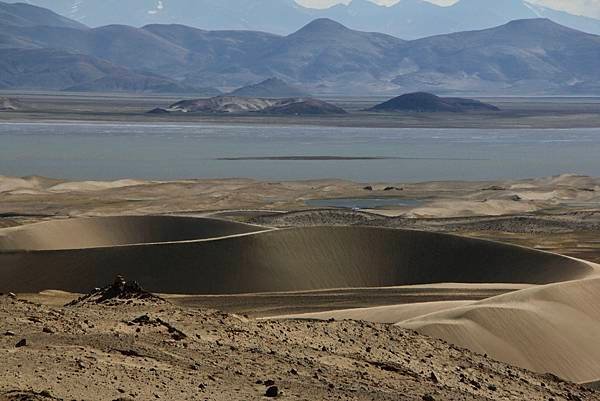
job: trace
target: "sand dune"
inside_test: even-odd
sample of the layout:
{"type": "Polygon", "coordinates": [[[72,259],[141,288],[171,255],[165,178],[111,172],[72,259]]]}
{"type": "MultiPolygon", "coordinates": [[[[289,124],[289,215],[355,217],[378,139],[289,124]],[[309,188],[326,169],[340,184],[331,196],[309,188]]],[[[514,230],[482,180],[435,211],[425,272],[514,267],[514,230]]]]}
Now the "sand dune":
{"type": "Polygon", "coordinates": [[[119,246],[132,244],[159,243],[202,239],[240,234],[262,230],[260,227],[214,219],[204,219],[200,221],[194,218],[159,216],[124,216],[120,217],[85,218],[58,220],[34,224],[7,229],[0,231],[0,251],[15,250],[24,250],[28,251],[80,249],[87,248],[119,246]]]}
{"type": "Polygon", "coordinates": [[[413,304],[392,305],[376,307],[347,309],[313,313],[296,314],[269,318],[273,319],[283,318],[287,319],[315,319],[326,320],[330,319],[343,320],[360,320],[378,323],[394,323],[418,317],[432,313],[472,304],[474,301],[442,301],[440,302],[428,302],[413,304]]]}
{"type": "Polygon", "coordinates": [[[359,287],[375,287],[448,282],[483,283],[520,283],[543,284],[585,277],[593,269],[585,263],[549,253],[492,242],[441,234],[367,227],[320,227],[273,230],[246,234],[261,228],[215,220],[171,217],[74,219],[0,230],[0,291],[33,292],[49,289],[83,292],[111,280],[117,273],[138,281],[150,291],[179,294],[226,294],[359,287]],[[208,236],[225,237],[212,239],[208,236]]]}
{"type": "Polygon", "coordinates": [[[392,323],[433,336],[510,363],[540,372],[550,372],[577,382],[591,382],[600,379],[600,349],[596,346],[600,333],[600,279],[598,266],[571,258],[516,246],[443,234],[369,227],[311,227],[274,230],[262,227],[211,219],[142,216],[59,220],[0,230],[0,292],[36,292],[50,289],[83,293],[110,280],[118,273],[137,280],[149,291],[174,294],[233,294],[302,291],[342,288],[386,287],[435,283],[474,283],[487,288],[493,283],[529,284],[534,286],[478,302],[456,299],[450,301],[388,306],[299,315],[294,317],[353,319],[392,323]]]}
{"type": "Polygon", "coordinates": [[[587,278],[560,283],[537,286],[486,299],[482,301],[468,301],[436,302],[341,310],[285,316],[285,318],[321,319],[345,319],[364,320],[382,323],[396,323],[400,327],[411,329],[511,364],[539,372],[549,372],[569,380],[582,383],[597,381],[600,377],[600,349],[598,345],[600,332],[600,269],[599,269],[587,278]]]}
{"type": "Polygon", "coordinates": [[[600,338],[600,276],[586,279],[523,290],[481,301],[468,305],[403,321],[399,325],[486,354],[496,359],[539,372],[551,372],[561,377],[578,382],[588,382],[600,379],[600,348],[597,343],[600,338]]]}

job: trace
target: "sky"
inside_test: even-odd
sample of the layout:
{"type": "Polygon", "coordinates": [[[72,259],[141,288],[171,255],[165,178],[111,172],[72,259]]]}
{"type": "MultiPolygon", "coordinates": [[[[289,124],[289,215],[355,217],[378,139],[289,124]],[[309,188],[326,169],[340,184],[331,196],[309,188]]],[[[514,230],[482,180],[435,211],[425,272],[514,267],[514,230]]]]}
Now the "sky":
{"type": "MultiPolygon", "coordinates": [[[[575,14],[584,15],[592,17],[600,18],[600,0],[529,0],[533,3],[535,3],[548,6],[552,8],[567,11],[575,14]]],[[[324,8],[339,3],[346,3],[350,0],[296,0],[300,3],[306,6],[324,8]]],[[[442,5],[448,5],[453,3],[457,0],[427,0],[431,2],[442,5]]],[[[374,2],[384,5],[390,5],[397,2],[399,0],[374,0],[374,2]]]]}

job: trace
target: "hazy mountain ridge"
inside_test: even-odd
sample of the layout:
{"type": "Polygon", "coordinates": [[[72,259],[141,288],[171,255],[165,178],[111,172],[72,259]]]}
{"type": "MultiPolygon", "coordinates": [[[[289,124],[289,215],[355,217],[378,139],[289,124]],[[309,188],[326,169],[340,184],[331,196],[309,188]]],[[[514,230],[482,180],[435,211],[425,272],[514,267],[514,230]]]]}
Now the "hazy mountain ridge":
{"type": "Polygon", "coordinates": [[[460,31],[484,29],[504,24],[512,20],[530,18],[549,18],[558,23],[583,31],[600,34],[600,20],[575,15],[519,0],[461,0],[452,6],[444,7],[435,5],[424,0],[402,0],[390,7],[379,6],[367,0],[353,0],[347,5],[341,4],[322,10],[304,7],[292,0],[161,0],[137,0],[133,1],[111,0],[27,0],[28,3],[49,8],[61,14],[93,27],[114,24],[132,25],[139,27],[150,24],[181,24],[211,30],[221,29],[256,30],[286,35],[294,32],[315,18],[328,18],[333,19],[353,29],[381,32],[406,39],[412,39],[460,31]]]}
{"type": "Polygon", "coordinates": [[[57,27],[62,27],[84,29],[88,28],[85,25],[57,14],[47,9],[32,6],[21,2],[16,4],[0,2],[0,24],[4,24],[18,26],[34,26],[45,25],[57,27]]]}
{"type": "Polygon", "coordinates": [[[246,97],[279,98],[308,97],[310,95],[299,88],[293,86],[278,78],[270,78],[259,83],[246,86],[237,89],[229,94],[231,96],[246,97]]]}
{"type": "Polygon", "coordinates": [[[570,29],[545,19],[518,20],[492,29],[464,32],[406,41],[385,34],[355,31],[329,19],[316,19],[291,35],[281,36],[256,31],[207,31],[179,25],[151,25],[141,28],[119,25],[88,29],[48,26],[18,26],[0,23],[0,48],[4,51],[29,50],[10,60],[1,59],[0,87],[32,87],[87,90],[140,90],[190,92],[218,94],[201,88],[212,86],[227,91],[274,77],[315,94],[389,93],[427,91],[436,93],[501,94],[599,94],[600,37],[570,29]],[[48,75],[46,79],[41,79],[31,72],[39,70],[48,75]]]}

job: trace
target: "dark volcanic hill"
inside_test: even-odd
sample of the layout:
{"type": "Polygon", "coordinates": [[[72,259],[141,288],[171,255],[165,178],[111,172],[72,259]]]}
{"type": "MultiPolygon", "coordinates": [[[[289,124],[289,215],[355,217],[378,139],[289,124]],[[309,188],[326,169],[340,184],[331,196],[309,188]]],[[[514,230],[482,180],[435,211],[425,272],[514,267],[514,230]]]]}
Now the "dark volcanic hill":
{"type": "Polygon", "coordinates": [[[309,94],[293,86],[278,78],[270,78],[259,83],[240,88],[230,93],[231,96],[248,97],[277,98],[304,97],[308,97],[309,94]]]}
{"type": "Polygon", "coordinates": [[[262,98],[255,98],[228,96],[221,96],[208,99],[198,99],[181,101],[174,104],[165,109],[158,109],[152,110],[152,113],[157,113],[163,110],[169,112],[204,113],[257,113],[283,115],[312,115],[343,114],[347,113],[342,109],[333,105],[316,99],[306,98],[292,98],[284,99],[262,98]]]}
{"type": "Polygon", "coordinates": [[[442,97],[436,96],[432,94],[423,92],[416,92],[418,93],[405,94],[392,99],[373,107],[368,111],[385,112],[464,112],[489,111],[500,111],[496,106],[471,99],[442,97]]]}

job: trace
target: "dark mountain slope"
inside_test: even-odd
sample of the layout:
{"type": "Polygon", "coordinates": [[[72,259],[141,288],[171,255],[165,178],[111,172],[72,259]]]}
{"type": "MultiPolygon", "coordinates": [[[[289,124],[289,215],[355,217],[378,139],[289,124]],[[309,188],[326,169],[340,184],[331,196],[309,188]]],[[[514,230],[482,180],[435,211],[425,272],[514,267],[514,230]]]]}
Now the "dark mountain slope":
{"type": "Polygon", "coordinates": [[[312,22],[298,31],[280,40],[278,45],[266,51],[247,67],[258,74],[275,74],[291,82],[318,83],[326,80],[336,86],[341,82],[356,85],[367,84],[376,80],[385,79],[390,71],[395,69],[401,55],[397,52],[404,41],[384,34],[353,31],[334,21],[327,19],[320,19],[312,22]]]}
{"type": "Polygon", "coordinates": [[[270,78],[259,83],[243,87],[236,90],[231,93],[230,96],[251,97],[281,98],[298,97],[307,97],[309,94],[296,87],[290,85],[278,78],[270,78]]]}
{"type": "Polygon", "coordinates": [[[15,38],[33,48],[46,48],[61,49],[66,51],[94,56],[133,69],[141,69],[158,72],[163,68],[171,72],[176,71],[187,63],[190,52],[162,38],[142,29],[125,26],[115,25],[82,31],[69,28],[45,27],[9,27],[0,25],[0,33],[5,34],[0,37],[0,47],[12,47],[10,40],[14,42],[15,38]]]}
{"type": "Polygon", "coordinates": [[[195,92],[194,88],[188,87],[170,79],[148,74],[137,73],[103,60],[90,56],[49,49],[2,49],[0,53],[0,86],[7,88],[41,89],[52,90],[89,90],[118,91],[195,92]]]}
{"type": "Polygon", "coordinates": [[[69,19],[55,13],[47,9],[22,3],[12,4],[0,2],[0,25],[27,26],[49,26],[69,28],[80,29],[88,29],[85,25],[69,19]]]}
{"type": "Polygon", "coordinates": [[[423,39],[409,42],[404,50],[406,62],[414,66],[414,70],[398,77],[394,82],[408,89],[432,89],[437,88],[473,91],[489,88],[489,90],[505,90],[523,93],[555,90],[568,92],[571,85],[588,81],[592,82],[600,77],[599,71],[596,67],[600,61],[600,37],[573,30],[544,19],[514,21],[499,27],[482,31],[466,32],[423,39]]]}

